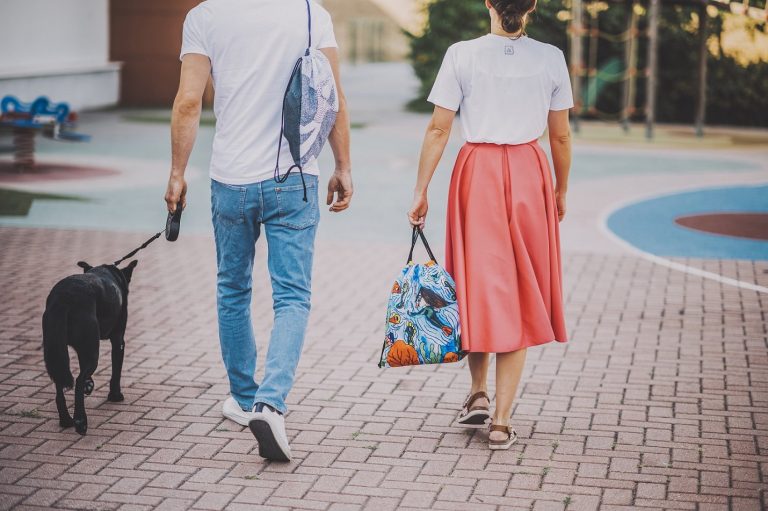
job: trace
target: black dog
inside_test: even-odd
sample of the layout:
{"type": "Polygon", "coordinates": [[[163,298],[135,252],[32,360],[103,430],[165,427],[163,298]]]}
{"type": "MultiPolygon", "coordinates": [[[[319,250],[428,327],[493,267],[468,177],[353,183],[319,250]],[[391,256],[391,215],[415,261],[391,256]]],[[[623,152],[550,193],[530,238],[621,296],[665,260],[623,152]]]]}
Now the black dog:
{"type": "Polygon", "coordinates": [[[112,375],[108,400],[114,402],[123,401],[120,382],[124,353],[124,337],[127,321],[127,302],[130,280],[138,261],[133,261],[125,269],[119,269],[114,265],[103,265],[95,268],[84,262],[77,263],[84,270],[84,274],[66,277],[54,286],[47,299],[43,320],[43,346],[46,369],[56,387],[56,402],[61,426],[65,428],[74,426],[78,433],[85,436],[87,429],[87,420],[84,403],[84,395],[90,395],[94,387],[92,376],[97,368],[99,356],[100,340],[110,339],[112,346],[112,375]],[[77,354],[80,370],[76,383],[70,370],[68,345],[73,347],[77,354]],[[74,421],[69,414],[63,390],[71,388],[75,385],[74,421]]]}

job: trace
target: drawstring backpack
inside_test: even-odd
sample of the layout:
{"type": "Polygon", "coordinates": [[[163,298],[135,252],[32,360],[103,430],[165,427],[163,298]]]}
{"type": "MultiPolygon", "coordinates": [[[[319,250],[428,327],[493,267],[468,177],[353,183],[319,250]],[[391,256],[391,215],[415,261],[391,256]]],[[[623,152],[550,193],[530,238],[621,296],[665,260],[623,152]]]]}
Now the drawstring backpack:
{"type": "Polygon", "coordinates": [[[310,1],[305,0],[307,5],[309,42],[305,53],[295,64],[284,96],[282,117],[277,159],[274,175],[275,182],[284,183],[294,169],[299,169],[304,189],[304,202],[307,202],[307,190],[303,172],[304,166],[318,157],[334,126],[339,108],[339,101],[335,80],[329,60],[322,52],[312,47],[312,17],[310,1]],[[294,163],[284,175],[280,177],[280,155],[284,138],[287,140],[294,163]]]}
{"type": "Polygon", "coordinates": [[[385,337],[378,367],[391,367],[458,362],[466,356],[461,346],[461,335],[459,313],[454,281],[448,272],[438,264],[421,229],[414,226],[408,262],[393,286],[388,303],[385,337]],[[426,264],[413,264],[413,251],[420,238],[431,258],[426,264]]]}

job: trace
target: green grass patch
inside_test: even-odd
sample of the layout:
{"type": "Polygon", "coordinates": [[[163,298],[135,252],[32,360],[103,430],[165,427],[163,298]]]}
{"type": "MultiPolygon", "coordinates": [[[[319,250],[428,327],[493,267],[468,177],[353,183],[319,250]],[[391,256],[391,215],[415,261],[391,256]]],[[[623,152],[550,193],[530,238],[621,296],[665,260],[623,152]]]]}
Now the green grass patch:
{"type": "Polygon", "coordinates": [[[24,217],[28,215],[32,205],[35,200],[60,200],[85,202],[89,200],[81,197],[50,194],[37,193],[8,189],[0,189],[0,216],[17,216],[24,217]]]}

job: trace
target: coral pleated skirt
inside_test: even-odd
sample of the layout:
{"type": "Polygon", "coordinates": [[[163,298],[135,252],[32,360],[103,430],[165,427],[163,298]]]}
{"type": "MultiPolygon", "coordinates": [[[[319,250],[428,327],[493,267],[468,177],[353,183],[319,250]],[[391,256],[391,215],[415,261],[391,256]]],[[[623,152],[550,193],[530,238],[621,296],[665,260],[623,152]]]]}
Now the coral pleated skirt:
{"type": "Polygon", "coordinates": [[[461,323],[463,349],[470,352],[506,353],[554,341],[565,342],[567,338],[564,318],[558,217],[550,168],[545,154],[535,141],[521,145],[466,144],[460,152],[453,172],[449,194],[447,228],[446,269],[455,278],[461,323]]]}

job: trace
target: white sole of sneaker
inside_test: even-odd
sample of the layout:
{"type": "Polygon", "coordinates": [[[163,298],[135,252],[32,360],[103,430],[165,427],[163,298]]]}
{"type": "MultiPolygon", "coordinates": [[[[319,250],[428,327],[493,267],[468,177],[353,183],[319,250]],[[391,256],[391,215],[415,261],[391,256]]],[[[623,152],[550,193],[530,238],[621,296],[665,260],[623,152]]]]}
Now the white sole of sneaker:
{"type": "Polygon", "coordinates": [[[256,439],[259,447],[259,455],[263,458],[273,461],[287,462],[291,461],[291,454],[288,446],[281,445],[281,443],[275,434],[271,425],[268,417],[260,414],[260,416],[251,420],[248,424],[249,428],[256,439]]]}

